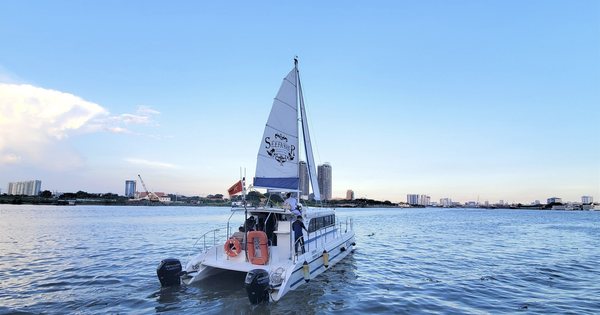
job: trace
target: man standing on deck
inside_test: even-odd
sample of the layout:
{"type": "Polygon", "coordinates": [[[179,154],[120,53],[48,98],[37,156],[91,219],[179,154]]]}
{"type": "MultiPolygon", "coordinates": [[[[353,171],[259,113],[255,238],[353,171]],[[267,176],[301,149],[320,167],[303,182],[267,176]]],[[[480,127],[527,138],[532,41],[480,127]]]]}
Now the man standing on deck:
{"type": "Polygon", "coordinates": [[[289,205],[289,210],[292,211],[296,210],[296,209],[298,205],[297,201],[293,196],[292,198],[291,193],[288,192],[286,196],[286,200],[284,202],[285,205],[289,205]]]}
{"type": "Polygon", "coordinates": [[[298,216],[296,221],[293,222],[292,227],[294,232],[294,236],[295,252],[298,253],[298,244],[300,243],[303,255],[305,252],[304,242],[303,235],[303,229],[308,233],[308,231],[303,223],[302,218],[302,216],[298,216]]]}

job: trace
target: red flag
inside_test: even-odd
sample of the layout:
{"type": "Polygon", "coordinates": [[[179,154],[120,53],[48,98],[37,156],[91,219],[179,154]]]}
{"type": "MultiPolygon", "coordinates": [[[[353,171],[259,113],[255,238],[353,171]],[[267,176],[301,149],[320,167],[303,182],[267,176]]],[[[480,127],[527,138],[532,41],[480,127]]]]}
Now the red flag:
{"type": "Polygon", "coordinates": [[[240,180],[231,187],[228,190],[229,196],[231,196],[237,194],[237,193],[242,192],[242,181],[240,180]]]}

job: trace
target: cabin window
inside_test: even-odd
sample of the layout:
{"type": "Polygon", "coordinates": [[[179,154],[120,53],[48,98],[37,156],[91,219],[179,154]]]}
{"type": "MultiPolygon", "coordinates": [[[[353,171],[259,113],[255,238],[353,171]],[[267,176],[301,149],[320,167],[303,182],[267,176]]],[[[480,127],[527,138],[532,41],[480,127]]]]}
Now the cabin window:
{"type": "Polygon", "coordinates": [[[312,233],[326,227],[334,226],[335,224],[335,216],[333,215],[327,215],[329,216],[320,217],[311,219],[309,223],[309,228],[308,226],[309,233],[312,233]]]}

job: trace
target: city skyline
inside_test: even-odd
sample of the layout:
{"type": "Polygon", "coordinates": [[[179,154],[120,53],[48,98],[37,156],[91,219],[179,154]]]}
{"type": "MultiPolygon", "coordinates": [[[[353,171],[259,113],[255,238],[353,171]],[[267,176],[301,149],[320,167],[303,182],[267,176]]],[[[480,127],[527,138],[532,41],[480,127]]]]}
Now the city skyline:
{"type": "Polygon", "coordinates": [[[554,196],[573,201],[600,193],[600,15],[599,1],[561,2],[398,1],[326,3],[208,3],[183,0],[175,3],[146,2],[141,15],[138,2],[29,2],[6,0],[0,14],[0,132],[0,185],[36,178],[54,191],[123,192],[123,181],[142,175],[149,190],[178,192],[187,195],[225,194],[242,170],[249,182],[253,179],[258,145],[275,94],[297,55],[316,165],[329,161],[335,168],[331,197],[343,197],[352,188],[357,198],[403,202],[407,194],[422,192],[435,199],[450,198],[457,201],[502,200],[508,203],[528,203],[554,196]],[[292,16],[306,16],[293,27],[287,27],[292,16]]]}
{"type": "MultiPolygon", "coordinates": [[[[540,200],[524,202],[506,202],[503,198],[496,202],[488,200],[465,200],[457,201],[447,197],[437,199],[425,194],[406,194],[406,204],[426,205],[437,204],[444,206],[450,206],[454,204],[465,204],[469,203],[487,205],[496,205],[529,204],[541,204],[540,200]]],[[[30,181],[14,182],[8,183],[6,194],[22,195],[37,195],[33,192],[36,190],[40,193],[45,190],[51,191],[53,193],[67,193],[49,189],[41,189],[41,180],[28,180],[30,181]]],[[[135,193],[145,194],[145,192],[137,190],[137,180],[125,180],[125,192],[122,196],[134,197],[135,193]]],[[[594,203],[594,196],[581,195],[580,200],[564,200],[565,203],[580,203],[585,204],[594,203]]],[[[299,161],[300,191],[304,191],[302,187],[308,186],[307,182],[303,183],[304,177],[308,178],[308,173],[303,175],[302,169],[307,165],[304,161],[299,161]]],[[[356,200],[354,191],[350,189],[346,191],[345,200],[356,200]]],[[[556,202],[563,202],[562,197],[547,197],[547,203],[556,202]]],[[[345,199],[342,197],[333,196],[327,199],[336,200],[345,199]]],[[[196,196],[203,197],[219,194],[218,192],[212,194],[198,195],[196,196]]],[[[158,194],[174,194],[171,192],[155,192],[158,194]]],[[[394,198],[384,198],[379,201],[389,201],[394,198]]],[[[175,195],[183,195],[176,191],[175,195]]],[[[309,198],[308,194],[302,196],[309,198]]],[[[91,192],[94,193],[105,193],[103,192],[91,192]]],[[[331,172],[328,177],[331,179],[331,172]]],[[[191,197],[196,195],[187,195],[191,197]]],[[[394,202],[401,203],[404,201],[394,202]]],[[[0,188],[0,195],[2,191],[0,188]]]]}

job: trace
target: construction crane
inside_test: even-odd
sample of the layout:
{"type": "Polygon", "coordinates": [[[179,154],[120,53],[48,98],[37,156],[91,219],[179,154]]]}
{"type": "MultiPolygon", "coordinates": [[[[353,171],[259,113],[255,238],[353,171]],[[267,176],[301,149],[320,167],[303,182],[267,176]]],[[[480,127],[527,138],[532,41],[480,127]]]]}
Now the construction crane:
{"type": "Polygon", "coordinates": [[[149,192],[144,182],[139,174],[138,175],[138,176],[146,193],[146,198],[147,198],[151,201],[155,202],[159,201],[159,197],[153,192],[149,192]]]}

